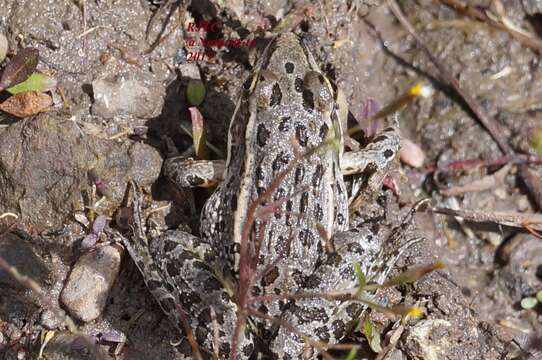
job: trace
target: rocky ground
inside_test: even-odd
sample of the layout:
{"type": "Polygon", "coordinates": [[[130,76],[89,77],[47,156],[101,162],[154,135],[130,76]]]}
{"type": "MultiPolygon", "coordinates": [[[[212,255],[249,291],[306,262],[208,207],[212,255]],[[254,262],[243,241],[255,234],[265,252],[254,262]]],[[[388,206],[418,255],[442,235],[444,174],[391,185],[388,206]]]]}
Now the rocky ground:
{"type": "MultiPolygon", "coordinates": [[[[34,282],[34,292],[4,271],[0,272],[0,359],[37,359],[42,347],[44,359],[180,359],[178,349],[170,344],[179,338],[147,290],[138,271],[121,246],[109,243],[110,236],[103,223],[114,224],[129,179],[135,180],[152,194],[153,220],[162,227],[184,226],[197,230],[197,215],[207,192],[179,191],[160,176],[162,162],[173,150],[186,151],[193,143],[181,128],[191,129],[186,90],[189,79],[200,79],[206,87],[205,100],[198,107],[206,123],[208,141],[224,152],[226,128],[243,80],[247,77],[262,39],[282,30],[305,34],[315,48],[323,68],[344,92],[354,119],[362,119],[370,107],[382,108],[421,80],[435,89],[432,96],[409,103],[400,113],[401,131],[416,146],[395,163],[392,175],[399,192],[386,191],[376,206],[384,225],[395,225],[417,200],[429,198],[431,205],[472,211],[532,214],[542,206],[540,161],[528,161],[515,155],[504,158],[502,150],[419,45],[381,0],[359,0],[340,2],[254,1],[186,2],[133,0],[95,1],[0,0],[0,32],[7,37],[11,51],[30,46],[40,50],[39,70],[57,79],[56,99],[50,111],[21,119],[0,112],[0,258],[34,282]],[[255,37],[255,46],[201,49],[205,57],[191,63],[188,39],[206,34],[189,32],[191,22],[218,23],[220,32],[208,31],[210,38],[255,37]],[[74,336],[59,319],[58,309],[68,312],[79,332],[74,336]],[[478,182],[497,172],[487,187],[478,182]],[[474,184],[469,191],[456,192],[461,186],[474,184]],[[416,152],[417,161],[408,160],[416,152]]],[[[475,223],[429,212],[417,212],[415,234],[425,239],[411,248],[398,262],[402,269],[441,260],[448,266],[413,283],[388,290],[378,296],[385,304],[415,304],[425,309],[423,317],[399,324],[396,318],[372,311],[371,318],[389,352],[371,353],[363,334],[353,333],[350,340],[361,344],[363,358],[400,359],[542,359],[540,305],[524,310],[519,302],[541,290],[542,242],[523,227],[502,226],[495,222],[475,223]]],[[[436,1],[398,1],[405,16],[433,54],[489,117],[513,154],[538,156],[532,135],[542,131],[542,67],[536,41],[542,41],[542,0],[468,1],[479,14],[494,14],[485,18],[474,18],[436,1]],[[511,24],[529,33],[522,37],[497,24],[511,24]]]]}

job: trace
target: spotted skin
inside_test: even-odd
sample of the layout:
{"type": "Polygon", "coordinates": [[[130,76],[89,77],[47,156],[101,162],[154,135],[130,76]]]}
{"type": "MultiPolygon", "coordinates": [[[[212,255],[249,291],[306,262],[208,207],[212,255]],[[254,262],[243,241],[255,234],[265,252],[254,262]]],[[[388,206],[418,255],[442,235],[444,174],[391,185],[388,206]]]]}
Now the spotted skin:
{"type": "MultiPolygon", "coordinates": [[[[254,296],[293,294],[308,290],[329,291],[356,286],[352,264],[361,263],[370,275],[370,269],[378,268],[390,258],[382,258],[380,237],[366,228],[349,231],[348,196],[343,178],[343,121],[339,120],[336,90],[320,70],[304,42],[290,32],[272,39],[244,86],[228,130],[228,152],[221,183],[205,204],[201,215],[199,239],[177,231],[168,232],[146,251],[144,241],[136,241],[130,253],[147,279],[147,284],[159,302],[167,294],[171,295],[163,305],[164,311],[176,322],[172,304],[185,307],[191,323],[206,350],[212,349],[212,327],[204,319],[208,319],[207,308],[213,305],[222,315],[220,349],[225,349],[235,326],[236,311],[235,296],[239,279],[240,253],[243,230],[250,218],[249,207],[257,202],[260,210],[272,205],[269,217],[256,218],[250,242],[261,241],[257,258],[257,271],[262,272],[262,277],[254,283],[251,292],[254,296]],[[274,189],[271,184],[279,175],[284,177],[274,189]],[[270,188],[271,193],[266,203],[260,199],[270,188]],[[329,238],[335,245],[335,251],[329,252],[329,238]],[[333,138],[335,146],[328,144],[333,138]]],[[[339,341],[363,307],[318,300],[280,301],[254,303],[254,308],[272,317],[284,319],[315,340],[324,340],[334,344],[339,341]]],[[[368,171],[371,185],[375,187],[398,150],[399,138],[395,131],[385,131],[379,144],[349,155],[347,164],[352,173],[368,171]]],[[[308,353],[304,343],[283,328],[276,329],[270,322],[254,317],[251,322],[273,354],[274,359],[297,359],[308,353]]],[[[183,171],[174,165],[178,160],[167,160],[164,175],[184,187],[187,183],[183,171]]],[[[245,359],[252,348],[253,335],[246,332],[238,358],[245,359]]],[[[202,175],[200,182],[209,181],[202,175]]]]}

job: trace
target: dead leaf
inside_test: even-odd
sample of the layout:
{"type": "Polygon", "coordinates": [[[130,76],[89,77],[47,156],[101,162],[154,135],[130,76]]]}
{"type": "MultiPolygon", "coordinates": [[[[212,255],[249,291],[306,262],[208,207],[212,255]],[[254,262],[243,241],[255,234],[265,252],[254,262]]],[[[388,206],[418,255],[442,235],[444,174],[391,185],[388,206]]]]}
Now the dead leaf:
{"type": "Polygon", "coordinates": [[[35,70],[37,66],[39,57],[39,53],[37,49],[28,47],[21,50],[16,54],[6,66],[0,78],[0,91],[25,81],[35,70]]]}
{"type": "Polygon", "coordinates": [[[31,91],[32,92],[23,92],[10,97],[2,103],[0,105],[0,110],[21,118],[33,115],[48,110],[53,104],[52,98],[48,95],[43,93],[31,91]]]}

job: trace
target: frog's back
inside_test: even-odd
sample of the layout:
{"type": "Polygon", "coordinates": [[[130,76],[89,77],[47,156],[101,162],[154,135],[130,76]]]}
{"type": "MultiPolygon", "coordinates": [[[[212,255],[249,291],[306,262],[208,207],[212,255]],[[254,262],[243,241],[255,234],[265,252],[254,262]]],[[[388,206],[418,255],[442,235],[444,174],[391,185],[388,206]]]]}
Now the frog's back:
{"type": "MultiPolygon", "coordinates": [[[[262,269],[273,263],[273,269],[260,282],[262,292],[279,292],[283,289],[295,290],[300,288],[306,277],[311,274],[325,243],[318,228],[323,229],[329,238],[335,232],[344,230],[348,222],[347,197],[339,165],[340,155],[334,147],[322,145],[336,131],[341,131],[336,114],[334,92],[329,82],[319,70],[308,49],[295,34],[281,34],[270,43],[248,81],[231,123],[228,142],[228,158],[224,181],[208,202],[202,216],[202,228],[208,232],[203,235],[219,246],[230,245],[230,255],[235,256],[250,205],[269,188],[272,181],[294,161],[294,166],[275,189],[267,204],[272,213],[259,221],[264,222],[259,262],[262,269]],[[323,150],[307,157],[302,155],[318,146],[323,150]]],[[[237,260],[232,258],[235,267],[237,260]]]]}

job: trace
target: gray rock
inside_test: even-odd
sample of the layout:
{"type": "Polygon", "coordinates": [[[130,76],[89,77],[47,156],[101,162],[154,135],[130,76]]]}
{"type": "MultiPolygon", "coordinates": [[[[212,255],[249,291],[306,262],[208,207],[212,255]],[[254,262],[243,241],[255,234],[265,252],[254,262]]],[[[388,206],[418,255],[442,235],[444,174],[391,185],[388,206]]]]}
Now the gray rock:
{"type": "Polygon", "coordinates": [[[100,316],[105,306],[109,292],[119,272],[122,251],[117,246],[102,246],[82,255],[75,264],[61,293],[60,298],[61,302],[69,313],[81,321],[88,322],[93,320],[100,316]]]}
{"type": "Polygon", "coordinates": [[[526,13],[531,16],[534,15],[542,13],[542,0],[523,0],[522,2],[526,13]]]}
{"type": "Polygon", "coordinates": [[[154,182],[160,173],[162,159],[157,150],[148,145],[129,141],[119,142],[95,137],[82,133],[75,123],[68,118],[55,113],[46,113],[30,119],[26,119],[10,126],[0,133],[0,213],[11,212],[17,213],[23,223],[32,225],[38,233],[49,227],[60,227],[73,218],[74,212],[83,208],[85,204],[81,195],[84,190],[89,190],[91,183],[88,176],[89,170],[94,169],[105,183],[114,206],[120,203],[128,179],[133,179],[144,185],[148,185],[154,182]],[[139,168],[144,161],[144,166],[139,168]]]}
{"type": "Polygon", "coordinates": [[[408,354],[412,359],[435,360],[444,359],[450,353],[453,346],[450,342],[450,338],[448,334],[453,331],[451,323],[445,320],[439,319],[435,319],[433,320],[423,320],[419,322],[414,326],[408,330],[405,342],[408,349],[409,349],[408,354]]]}
{"type": "Polygon", "coordinates": [[[154,83],[148,79],[143,80],[131,79],[120,76],[113,79],[96,79],[92,83],[94,98],[94,102],[92,106],[92,113],[103,118],[110,119],[116,116],[132,116],[142,118],[150,118],[158,116],[160,114],[163,104],[164,87],[159,83],[154,83]]]}
{"type": "Polygon", "coordinates": [[[50,310],[44,310],[40,315],[40,324],[47,329],[52,330],[53,330],[57,328],[63,324],[62,320],[57,316],[56,316],[54,312],[50,310]]]}
{"type": "MultiPolygon", "coordinates": [[[[42,286],[52,282],[52,273],[43,260],[39,257],[30,241],[16,234],[9,232],[0,237],[0,257],[17,270],[21,274],[27,276],[42,286]]],[[[26,289],[24,287],[4,271],[0,270],[0,285],[7,285],[16,289],[26,289]]]]}

